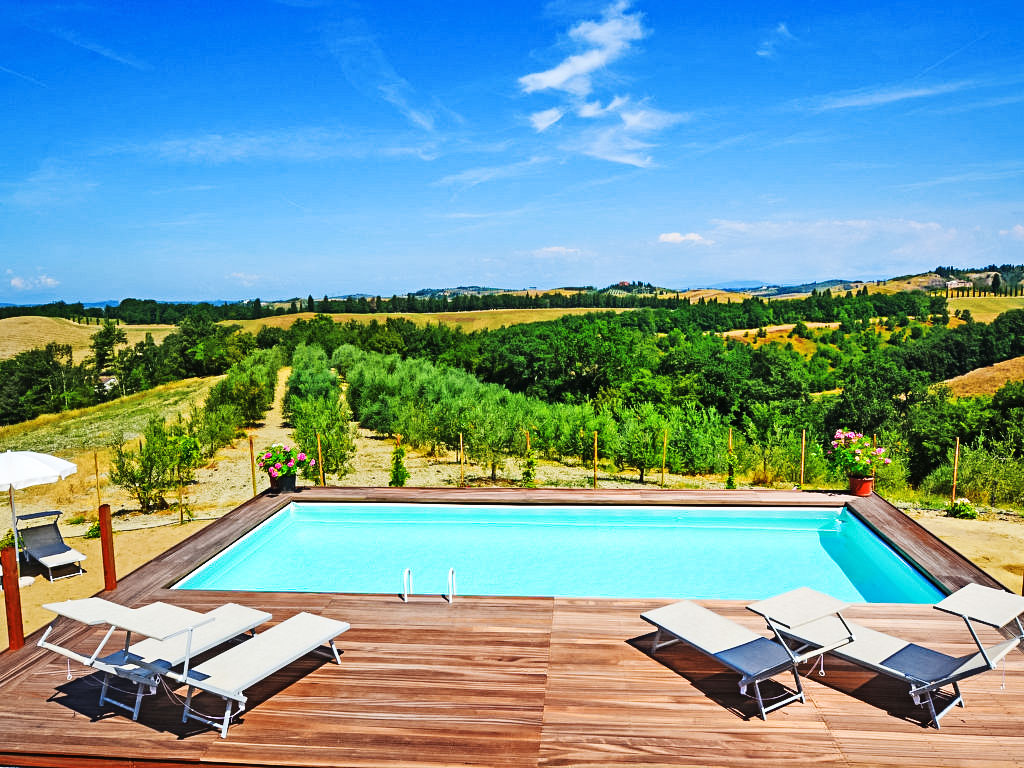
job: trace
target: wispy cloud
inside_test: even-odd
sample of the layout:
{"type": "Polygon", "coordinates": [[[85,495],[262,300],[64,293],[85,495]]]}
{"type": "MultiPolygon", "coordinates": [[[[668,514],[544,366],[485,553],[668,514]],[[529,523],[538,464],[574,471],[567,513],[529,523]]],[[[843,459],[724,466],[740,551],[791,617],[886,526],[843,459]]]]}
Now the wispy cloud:
{"type": "Polygon", "coordinates": [[[538,132],[542,132],[560,120],[565,113],[562,109],[556,107],[537,112],[530,115],[530,121],[534,128],[538,132]]]}
{"type": "Polygon", "coordinates": [[[779,22],[762,42],[756,51],[756,55],[763,58],[771,58],[775,57],[779,48],[786,43],[796,40],[795,36],[790,32],[785,22],[779,22]]]}
{"type": "Polygon", "coordinates": [[[1024,93],[1020,93],[1011,95],[980,100],[963,104],[947,106],[943,108],[930,110],[930,114],[942,115],[955,114],[984,109],[992,109],[1024,102],[1024,93]]]}
{"type": "Polygon", "coordinates": [[[532,255],[539,258],[561,258],[578,256],[582,253],[581,249],[563,246],[548,246],[532,250],[532,255]]]}
{"type": "Polygon", "coordinates": [[[96,42],[84,38],[73,31],[65,29],[56,28],[50,30],[52,34],[70,44],[93,53],[107,59],[141,71],[147,71],[152,69],[151,65],[131,55],[120,53],[96,42]]]}
{"type": "Polygon", "coordinates": [[[687,244],[709,246],[714,244],[714,240],[707,239],[698,233],[692,232],[684,234],[677,232],[659,234],[658,241],[662,243],[681,244],[687,244]]]}
{"type": "Polygon", "coordinates": [[[632,42],[642,39],[646,34],[640,13],[625,13],[630,4],[627,0],[619,0],[604,9],[601,21],[582,21],[569,30],[569,38],[585,50],[569,56],[553,68],[519,77],[519,85],[525,93],[553,89],[583,97],[592,91],[592,75],[626,54],[630,49],[632,42]]]}
{"type": "Polygon", "coordinates": [[[399,134],[365,134],[314,127],[301,127],[265,132],[210,133],[166,139],[143,144],[117,145],[103,151],[108,154],[143,154],[170,161],[217,164],[253,160],[275,160],[314,161],[335,158],[392,157],[418,157],[427,161],[436,157],[437,143],[432,140],[409,140],[399,134]]]}
{"type": "Polygon", "coordinates": [[[445,111],[436,106],[425,105],[410,83],[396,71],[380,46],[376,36],[362,18],[350,18],[341,23],[329,26],[324,33],[324,40],[329,50],[338,61],[346,78],[357,90],[382,99],[393,106],[410,122],[420,128],[429,132],[436,131],[439,113],[445,111]]]}
{"type": "Polygon", "coordinates": [[[246,287],[250,287],[256,284],[262,279],[263,275],[239,272],[231,272],[225,276],[230,280],[240,284],[246,287]]]}
{"type": "Polygon", "coordinates": [[[1024,225],[1017,224],[1010,228],[998,231],[1001,236],[1008,237],[1019,240],[1024,240],[1024,225]]]}
{"type": "Polygon", "coordinates": [[[980,168],[962,173],[949,175],[931,179],[900,185],[896,188],[906,190],[914,190],[950,184],[958,184],[995,181],[1018,177],[1024,174],[1024,163],[1010,163],[988,168],[980,168]]]}
{"type": "Polygon", "coordinates": [[[552,68],[520,77],[518,83],[523,94],[551,91],[559,95],[560,105],[531,113],[530,121],[537,133],[542,133],[556,123],[560,123],[561,149],[613,162],[644,168],[655,164],[649,150],[656,146],[651,140],[654,134],[692,119],[689,113],[667,111],[650,106],[645,99],[636,100],[631,95],[595,96],[598,74],[633,50],[633,43],[644,38],[649,32],[643,25],[642,13],[636,11],[630,12],[630,1],[620,0],[605,7],[599,19],[579,21],[569,29],[568,40],[577,50],[552,68]]]}
{"type": "Polygon", "coordinates": [[[909,100],[928,98],[956,92],[977,87],[979,82],[972,80],[960,80],[923,86],[883,86],[827,96],[820,99],[814,108],[818,111],[825,111],[854,108],[872,108],[909,100]]]}
{"type": "Polygon", "coordinates": [[[532,157],[525,160],[504,165],[479,167],[446,176],[436,181],[435,184],[441,186],[458,186],[466,188],[470,188],[486,182],[522,176],[532,172],[539,166],[550,162],[550,158],[542,157],[532,157]]]}
{"type": "Polygon", "coordinates": [[[67,167],[51,158],[43,162],[37,170],[21,181],[0,183],[0,189],[6,188],[10,191],[0,199],[9,204],[25,208],[39,208],[76,202],[84,197],[98,185],[94,182],[84,179],[76,169],[67,167]]]}
{"type": "Polygon", "coordinates": [[[33,77],[9,68],[0,65],[0,71],[42,87],[48,87],[45,83],[33,77]]]}

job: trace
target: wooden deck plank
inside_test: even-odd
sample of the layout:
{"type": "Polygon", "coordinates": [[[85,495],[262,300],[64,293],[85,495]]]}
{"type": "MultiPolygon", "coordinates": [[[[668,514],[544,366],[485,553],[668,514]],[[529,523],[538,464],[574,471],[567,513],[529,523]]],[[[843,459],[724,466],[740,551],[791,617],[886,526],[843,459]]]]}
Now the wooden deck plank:
{"type": "MultiPolygon", "coordinates": [[[[177,591],[166,586],[289,503],[292,497],[263,494],[122,580],[117,591],[103,596],[132,606],[160,600],[203,611],[230,600],[271,612],[275,623],[303,609],[350,622],[352,628],[340,637],[341,665],[312,654],[250,690],[250,706],[224,740],[200,723],[180,724],[180,707],[161,694],[146,699],[138,723],[113,708],[97,708],[96,675],[72,664],[73,680],[68,681],[66,660],[32,647],[0,655],[0,764],[107,767],[116,765],[187,766],[289,765],[360,766],[552,766],[685,765],[754,766],[794,762],[839,766],[927,764],[976,766],[1024,766],[1024,654],[1012,653],[1006,661],[1005,689],[998,669],[963,683],[966,707],[947,714],[941,731],[925,728],[903,685],[830,659],[824,677],[805,671],[806,704],[793,703],[760,720],[748,700],[738,694],[736,675],[680,644],[651,655],[651,628],[639,614],[666,601],[606,599],[458,597],[451,605],[436,597],[418,597],[405,604],[393,595],[177,591]]],[[[860,502],[838,494],[747,492],[639,492],[490,489],[484,493],[451,489],[307,489],[297,495],[304,500],[431,501],[435,502],[640,504],[711,503],[844,505],[893,536],[909,559],[932,566],[947,589],[966,580],[981,581],[974,566],[905,523],[906,517],[874,497],[860,502]]],[[[961,620],[922,605],[854,605],[847,613],[854,620],[954,655],[970,652],[974,646],[961,620]]],[[[52,635],[63,643],[91,649],[103,632],[62,621],[52,635]]],[[[761,632],[761,620],[737,601],[705,601],[708,607],[761,632]]],[[[196,705],[217,711],[221,701],[200,698],[196,705]]]]}

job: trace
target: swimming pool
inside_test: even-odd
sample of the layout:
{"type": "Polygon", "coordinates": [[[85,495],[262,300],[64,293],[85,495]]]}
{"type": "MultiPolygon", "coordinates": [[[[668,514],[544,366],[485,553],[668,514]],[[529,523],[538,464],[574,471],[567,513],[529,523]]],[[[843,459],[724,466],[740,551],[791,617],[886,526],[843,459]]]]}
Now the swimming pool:
{"type": "Polygon", "coordinates": [[[401,593],[403,570],[412,569],[415,594],[446,592],[449,568],[455,568],[459,594],[759,599],[804,585],[849,601],[933,603],[945,594],[889,547],[848,510],[840,507],[525,506],[351,503],[292,503],[175,585],[179,589],[368,593],[401,593]]]}

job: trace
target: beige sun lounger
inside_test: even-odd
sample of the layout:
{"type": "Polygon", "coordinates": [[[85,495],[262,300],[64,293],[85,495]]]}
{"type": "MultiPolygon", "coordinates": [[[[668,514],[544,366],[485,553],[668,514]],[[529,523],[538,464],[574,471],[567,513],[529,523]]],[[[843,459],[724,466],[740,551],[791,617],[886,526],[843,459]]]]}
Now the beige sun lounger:
{"type": "Polygon", "coordinates": [[[245,709],[247,689],[321,646],[328,644],[336,662],[340,664],[340,658],[333,639],[350,628],[348,623],[308,613],[302,612],[198,665],[184,675],[169,673],[165,676],[189,687],[181,722],[193,719],[218,727],[222,738],[226,737],[230,720],[245,709]],[[225,699],[225,710],[221,719],[208,718],[192,710],[192,699],[195,690],[205,691],[225,699]]]}
{"type": "Polygon", "coordinates": [[[191,658],[251,631],[272,617],[270,613],[231,603],[220,606],[205,614],[158,601],[139,608],[130,608],[99,598],[88,598],[43,606],[59,615],[92,626],[106,624],[110,627],[94,653],[88,656],[47,641],[54,625],[48,628],[37,645],[78,661],[105,674],[99,700],[101,706],[108,703],[132,712],[132,720],[137,719],[143,696],[155,693],[160,675],[181,665],[186,675],[191,658]],[[113,676],[136,684],[135,702],[132,706],[109,697],[110,683],[113,676]],[[99,656],[115,630],[123,630],[126,634],[124,646],[112,654],[99,656]],[[132,633],[145,637],[137,643],[131,644],[132,633]]]}
{"type": "MultiPolygon", "coordinates": [[[[747,695],[747,688],[752,685],[761,718],[765,720],[767,713],[793,701],[804,701],[804,694],[797,668],[798,664],[825,651],[817,648],[805,654],[794,653],[785,643],[762,636],[739,624],[690,601],[685,600],[642,613],[641,618],[658,628],[651,654],[666,646],[678,642],[685,643],[740,674],[740,694],[747,695]],[[788,671],[794,676],[794,690],[786,689],[787,694],[767,705],[761,693],[760,683],[788,671]],[[663,635],[671,635],[669,639],[662,640],[663,635]]],[[[846,604],[832,600],[807,616],[809,621],[844,608],[846,604]]]]}
{"type": "Polygon", "coordinates": [[[24,552],[46,568],[51,582],[55,580],[53,573],[54,568],[78,564],[78,570],[58,577],[60,579],[82,574],[81,562],[85,560],[86,556],[66,544],[59,530],[57,521],[61,514],[59,511],[49,511],[18,516],[18,522],[45,517],[53,517],[52,522],[18,529],[18,534],[22,541],[24,552]]]}
{"type": "Polygon", "coordinates": [[[958,681],[994,668],[1024,637],[1020,617],[1024,610],[1024,597],[971,583],[938,603],[933,607],[963,618],[978,648],[977,652],[958,657],[951,656],[851,622],[846,622],[840,617],[825,617],[797,627],[782,627],[780,632],[803,649],[829,647],[841,633],[852,631],[854,641],[831,649],[832,654],[846,661],[906,682],[914,703],[928,708],[932,724],[938,729],[940,718],[954,706],[964,706],[958,681]],[[1007,639],[986,649],[971,621],[997,628],[1007,639]],[[950,703],[939,711],[932,695],[948,686],[952,688],[950,703]]]}

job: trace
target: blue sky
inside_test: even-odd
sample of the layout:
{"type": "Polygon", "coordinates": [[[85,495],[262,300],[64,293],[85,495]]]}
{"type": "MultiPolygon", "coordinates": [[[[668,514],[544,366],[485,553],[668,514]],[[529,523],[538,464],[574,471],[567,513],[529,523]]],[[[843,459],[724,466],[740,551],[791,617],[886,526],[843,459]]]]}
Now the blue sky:
{"type": "Polygon", "coordinates": [[[118,299],[129,296],[172,300],[379,293],[471,284],[518,288],[645,280],[673,288],[741,280],[776,282],[894,276],[948,264],[1024,263],[1024,4],[981,2],[686,3],[682,2],[337,2],[310,0],[223,2],[4,2],[0,7],[0,302],[118,299]]]}

